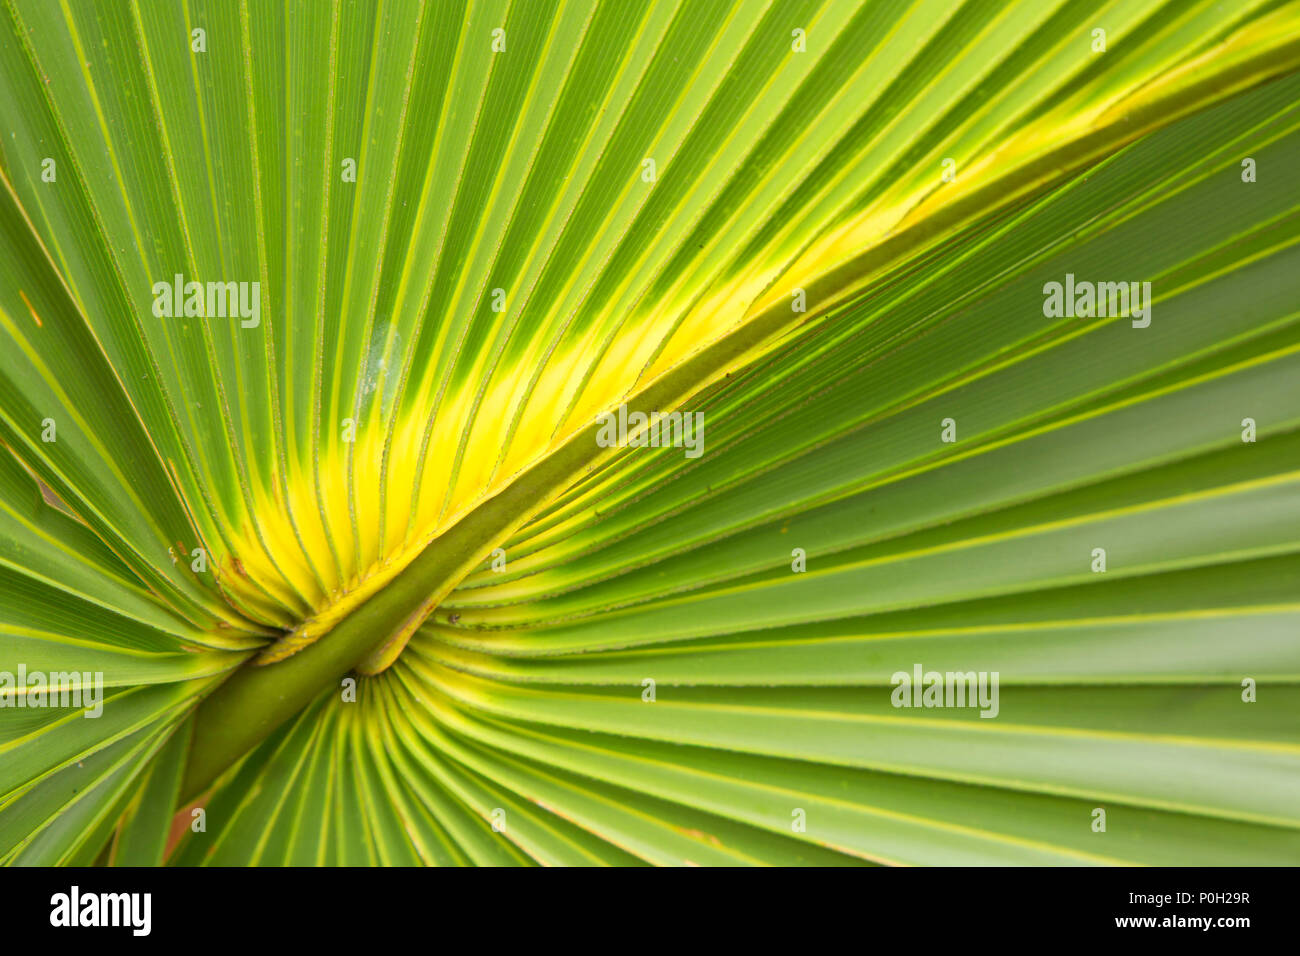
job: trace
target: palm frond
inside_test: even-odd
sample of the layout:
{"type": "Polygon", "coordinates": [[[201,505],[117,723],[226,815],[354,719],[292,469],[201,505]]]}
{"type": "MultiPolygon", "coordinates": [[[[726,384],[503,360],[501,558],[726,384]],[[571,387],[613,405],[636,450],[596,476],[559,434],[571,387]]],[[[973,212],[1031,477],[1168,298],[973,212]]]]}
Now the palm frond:
{"type": "Polygon", "coordinates": [[[0,672],[103,674],[102,717],[46,707],[0,708],[0,860],[10,863],[161,863],[175,812],[197,798],[204,820],[168,857],[179,864],[852,864],[1271,863],[1300,854],[1299,713],[1300,416],[1300,2],[979,3],[701,0],[684,3],[383,2],[58,4],[5,0],[0,49],[0,441],[0,672]],[[917,669],[998,677],[995,709],[898,707],[895,675],[917,669]],[[1074,279],[1148,287],[1145,315],[1051,313],[1047,289],[1074,279]],[[618,410],[680,413],[702,422],[696,449],[600,439],[618,410]]]}

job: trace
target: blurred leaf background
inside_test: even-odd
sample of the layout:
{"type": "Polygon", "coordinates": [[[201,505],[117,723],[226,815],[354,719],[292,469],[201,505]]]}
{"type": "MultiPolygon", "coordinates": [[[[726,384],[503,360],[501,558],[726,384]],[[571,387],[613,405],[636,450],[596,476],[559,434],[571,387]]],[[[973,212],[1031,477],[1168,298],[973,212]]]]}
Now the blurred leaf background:
{"type": "Polygon", "coordinates": [[[0,671],[102,671],[108,696],[97,720],[61,708],[0,708],[0,859],[9,864],[1280,864],[1300,860],[1300,76],[1300,3],[693,0],[678,3],[4,0],[0,40],[0,671]],[[617,405],[703,413],[705,450],[597,447],[590,423],[617,405]],[[1065,277],[1153,284],[1152,319],[1045,317],[1043,286],[1065,277]],[[891,707],[892,673],[998,671],[1001,712],[891,707]],[[261,320],[154,314],[154,283],[258,282],[261,320]]]}

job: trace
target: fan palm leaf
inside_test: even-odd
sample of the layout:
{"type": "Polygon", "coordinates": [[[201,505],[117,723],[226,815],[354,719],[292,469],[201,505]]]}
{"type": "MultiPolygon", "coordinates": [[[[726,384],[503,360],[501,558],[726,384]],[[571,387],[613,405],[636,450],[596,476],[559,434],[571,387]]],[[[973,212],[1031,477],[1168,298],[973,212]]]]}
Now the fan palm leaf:
{"type": "Polygon", "coordinates": [[[888,864],[1275,863],[1299,858],[1300,550],[1300,3],[741,0],[632,4],[573,2],[50,3],[4,0],[0,36],[0,297],[0,673],[103,674],[102,712],[92,721],[16,685],[0,715],[0,859],[11,864],[888,864]],[[1000,678],[996,708],[899,708],[896,684],[915,669],[1000,678]],[[1080,280],[1149,288],[1143,317],[1049,308],[1050,285],[1080,280]],[[700,423],[673,445],[604,431],[631,410],[700,423]]]}

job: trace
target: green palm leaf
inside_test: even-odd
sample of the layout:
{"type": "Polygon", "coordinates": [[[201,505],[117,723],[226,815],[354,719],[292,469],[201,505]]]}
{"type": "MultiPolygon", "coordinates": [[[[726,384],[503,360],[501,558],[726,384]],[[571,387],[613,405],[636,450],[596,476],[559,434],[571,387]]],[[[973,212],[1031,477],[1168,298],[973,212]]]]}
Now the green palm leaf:
{"type": "Polygon", "coordinates": [[[0,710],[0,859],[12,864],[888,864],[1275,863],[1298,859],[1300,384],[1300,3],[839,2],[541,3],[47,3],[5,0],[0,36],[0,304],[0,674],[102,675],[102,714],[92,720],[19,687],[0,710]],[[996,673],[997,705],[900,708],[898,673],[996,673]],[[1146,316],[1051,313],[1044,295],[1072,280],[1151,283],[1146,316]],[[606,415],[620,408],[700,416],[694,447],[605,442],[606,415]]]}

